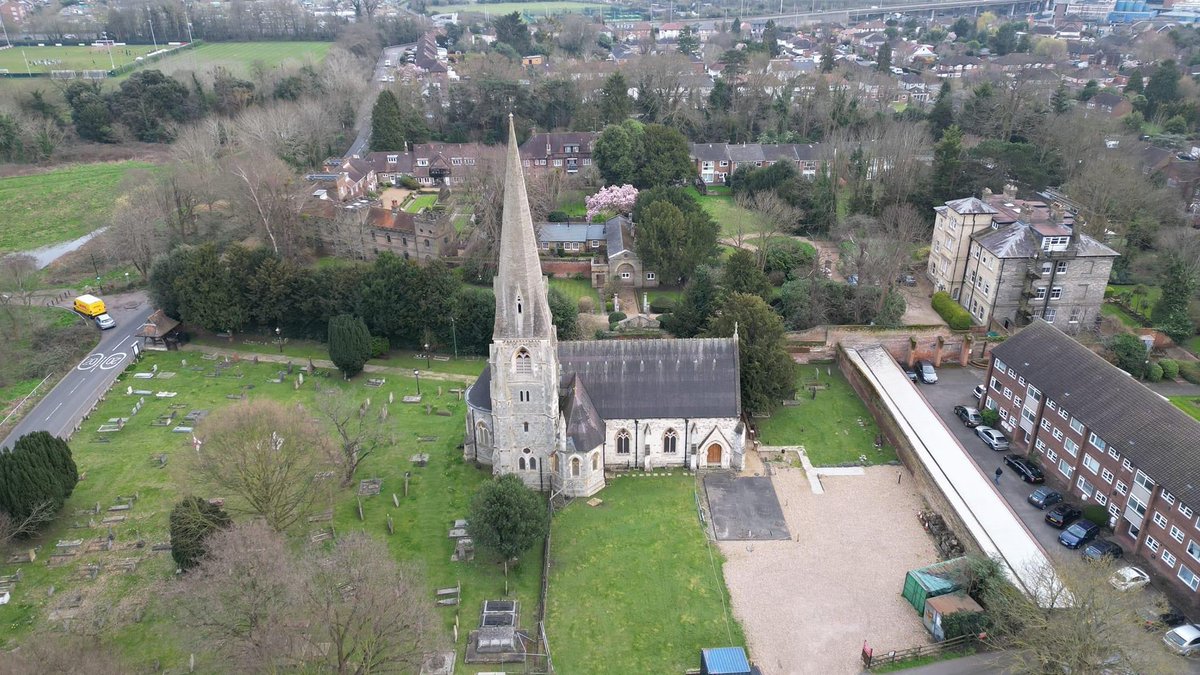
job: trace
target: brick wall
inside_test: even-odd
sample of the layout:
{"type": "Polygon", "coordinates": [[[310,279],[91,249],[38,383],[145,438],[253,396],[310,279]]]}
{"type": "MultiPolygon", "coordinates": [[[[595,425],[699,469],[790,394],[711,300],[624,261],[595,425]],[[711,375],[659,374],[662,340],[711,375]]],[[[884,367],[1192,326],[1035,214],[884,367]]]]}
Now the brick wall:
{"type": "Polygon", "coordinates": [[[577,274],[581,274],[586,278],[590,275],[591,267],[590,259],[585,259],[573,260],[542,258],[540,262],[543,274],[552,274],[560,278],[565,278],[572,277],[577,274]]]}
{"type": "MultiPolygon", "coordinates": [[[[912,341],[916,343],[912,356],[913,361],[924,359],[930,360],[936,365],[962,363],[964,344],[971,333],[952,331],[946,326],[910,326],[891,329],[869,326],[823,326],[800,332],[791,332],[787,334],[788,341],[793,343],[824,344],[830,347],[841,345],[848,347],[860,347],[881,345],[898,361],[908,363],[912,341]],[[939,337],[941,339],[939,360],[939,337]]],[[[973,337],[968,348],[977,356],[981,355],[982,341],[973,337]]]]}

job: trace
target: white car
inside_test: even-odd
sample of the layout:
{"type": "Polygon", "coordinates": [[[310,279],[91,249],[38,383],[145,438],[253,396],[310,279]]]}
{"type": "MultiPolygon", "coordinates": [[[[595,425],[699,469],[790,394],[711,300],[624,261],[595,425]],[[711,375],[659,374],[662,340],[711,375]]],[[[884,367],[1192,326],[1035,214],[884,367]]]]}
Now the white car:
{"type": "Polygon", "coordinates": [[[1110,577],[1109,582],[1116,589],[1122,591],[1127,591],[1143,587],[1150,583],[1150,576],[1143,570],[1134,566],[1127,566],[1119,569],[1110,577]]]}
{"type": "Polygon", "coordinates": [[[1200,625],[1192,624],[1177,627],[1168,631],[1164,636],[1163,641],[1173,652],[1186,656],[1200,653],[1200,625]]]}
{"type": "Polygon", "coordinates": [[[986,390],[985,385],[980,384],[975,387],[973,393],[974,397],[977,401],[981,401],[982,397],[986,390]]]}
{"type": "Polygon", "coordinates": [[[102,330],[106,330],[115,327],[116,323],[106,312],[95,317],[95,324],[102,330]]]}

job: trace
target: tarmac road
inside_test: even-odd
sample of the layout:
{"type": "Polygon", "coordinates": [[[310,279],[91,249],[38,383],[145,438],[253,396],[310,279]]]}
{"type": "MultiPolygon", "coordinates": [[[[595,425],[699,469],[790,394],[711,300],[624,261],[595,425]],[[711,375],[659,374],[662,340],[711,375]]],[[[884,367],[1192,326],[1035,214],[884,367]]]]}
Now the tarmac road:
{"type": "Polygon", "coordinates": [[[104,331],[98,346],[78,364],[30,411],[5,439],[0,448],[8,448],[23,435],[34,431],[45,430],[58,437],[67,438],[84,417],[135,357],[133,343],[138,342],[134,335],[154,310],[145,294],[139,292],[104,298],[110,314],[118,324],[114,328],[104,331]]]}
{"type": "Polygon", "coordinates": [[[366,154],[371,128],[370,122],[371,112],[377,97],[387,83],[385,78],[390,74],[394,74],[396,65],[400,63],[403,51],[408,48],[414,48],[417,43],[410,43],[399,45],[389,46],[384,48],[372,72],[370,92],[361,104],[358,116],[358,135],[344,156],[348,158],[354,156],[362,157],[366,154]],[[384,66],[389,59],[393,67],[384,66]]]}

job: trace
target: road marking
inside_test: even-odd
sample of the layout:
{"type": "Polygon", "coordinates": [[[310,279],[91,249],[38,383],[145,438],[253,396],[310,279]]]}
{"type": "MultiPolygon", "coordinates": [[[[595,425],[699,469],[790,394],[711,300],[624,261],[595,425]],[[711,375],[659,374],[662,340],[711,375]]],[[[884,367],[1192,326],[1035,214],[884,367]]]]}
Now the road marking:
{"type": "Polygon", "coordinates": [[[110,355],[100,366],[100,370],[110,370],[120,365],[128,356],[124,351],[110,355]]]}
{"type": "Polygon", "coordinates": [[[51,413],[45,418],[48,422],[54,414],[62,405],[61,401],[51,412],[51,413]]]}
{"type": "Polygon", "coordinates": [[[82,379],[81,381],[76,384],[68,393],[69,394],[73,394],[83,383],[82,379]]]}
{"type": "Polygon", "coordinates": [[[76,368],[81,371],[87,371],[95,369],[104,359],[106,355],[98,352],[88,355],[76,368]]]}

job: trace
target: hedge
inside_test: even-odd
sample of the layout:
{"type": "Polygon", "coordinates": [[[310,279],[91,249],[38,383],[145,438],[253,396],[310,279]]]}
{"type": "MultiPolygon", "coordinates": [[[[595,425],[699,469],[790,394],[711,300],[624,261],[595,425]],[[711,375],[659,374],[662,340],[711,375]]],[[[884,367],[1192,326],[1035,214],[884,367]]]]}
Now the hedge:
{"type": "Polygon", "coordinates": [[[1162,369],[1164,377],[1170,380],[1174,380],[1178,378],[1179,374],[1179,365],[1174,359],[1162,359],[1157,363],[1162,369]]]}
{"type": "Polygon", "coordinates": [[[1200,363],[1189,361],[1178,361],[1179,374],[1187,381],[1193,384],[1200,384],[1200,363]]]}
{"type": "Polygon", "coordinates": [[[673,311],[675,307],[675,300],[669,296],[659,296],[650,301],[650,310],[654,313],[665,313],[673,311]]]}
{"type": "Polygon", "coordinates": [[[945,291],[939,291],[932,296],[931,307],[944,319],[952,330],[968,330],[972,325],[972,318],[969,312],[959,304],[945,291]]]}

